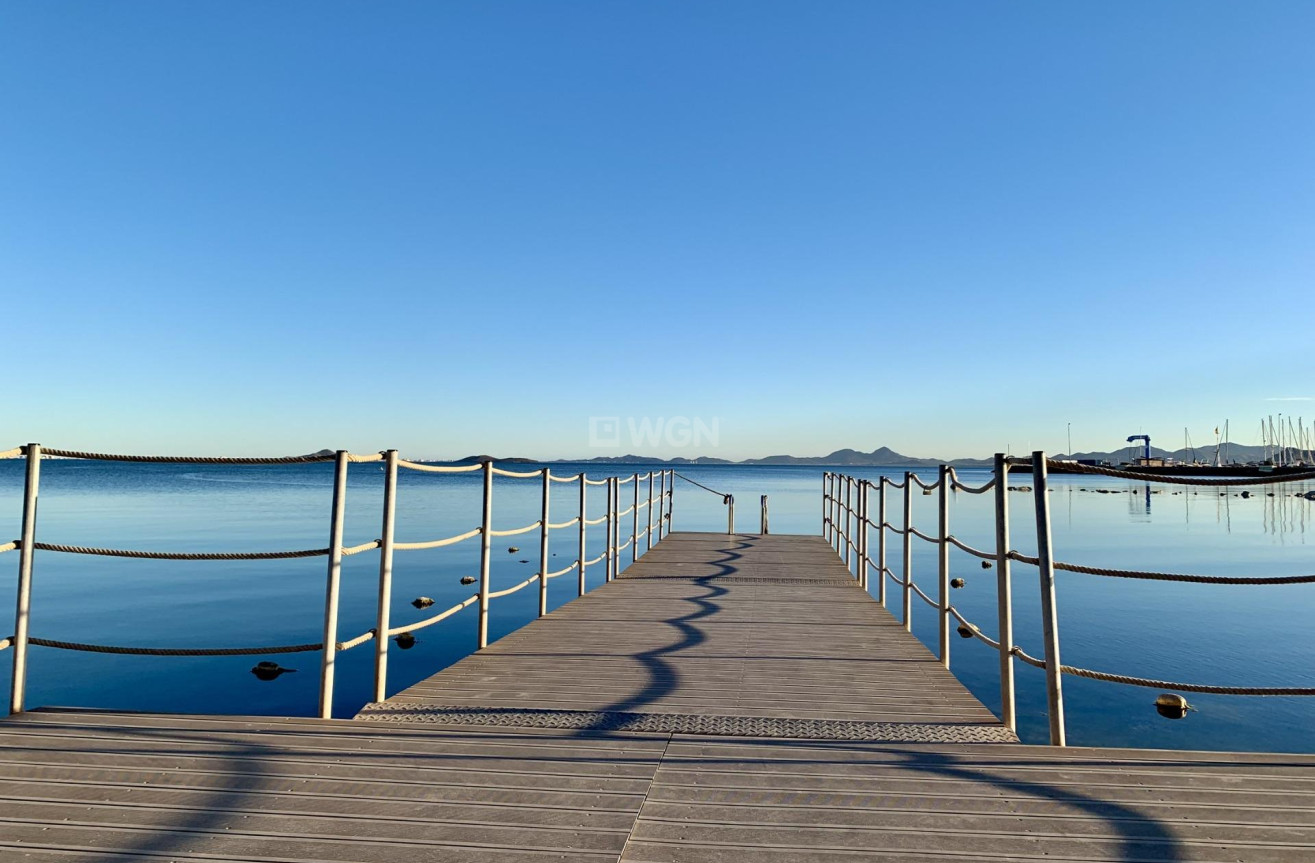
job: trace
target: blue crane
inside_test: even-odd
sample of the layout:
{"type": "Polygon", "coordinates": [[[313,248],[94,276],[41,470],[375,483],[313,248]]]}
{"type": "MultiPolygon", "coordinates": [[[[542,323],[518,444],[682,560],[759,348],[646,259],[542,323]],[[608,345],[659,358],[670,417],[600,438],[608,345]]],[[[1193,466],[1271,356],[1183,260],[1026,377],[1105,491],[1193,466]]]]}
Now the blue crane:
{"type": "Polygon", "coordinates": [[[1151,440],[1149,435],[1141,434],[1139,435],[1132,435],[1127,437],[1127,442],[1131,443],[1138,440],[1144,441],[1144,459],[1151,459],[1151,440]]]}

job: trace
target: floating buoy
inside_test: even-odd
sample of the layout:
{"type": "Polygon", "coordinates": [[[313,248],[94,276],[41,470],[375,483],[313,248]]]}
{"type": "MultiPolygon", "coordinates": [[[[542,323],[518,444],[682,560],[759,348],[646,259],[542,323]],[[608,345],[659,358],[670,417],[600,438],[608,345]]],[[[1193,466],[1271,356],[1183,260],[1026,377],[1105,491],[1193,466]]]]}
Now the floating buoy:
{"type": "Polygon", "coordinates": [[[961,624],[957,627],[957,631],[960,636],[964,638],[969,638],[973,637],[973,630],[966,624],[961,624]]]}
{"type": "Polygon", "coordinates": [[[284,673],[296,672],[296,669],[281,667],[277,662],[267,661],[262,661],[253,666],[250,672],[263,681],[272,681],[284,673]]]}
{"type": "Polygon", "coordinates": [[[431,598],[426,596],[421,596],[413,600],[411,604],[417,609],[421,609],[429,607],[433,605],[435,601],[431,598]]]}
{"type": "Polygon", "coordinates": [[[519,547],[513,546],[507,548],[508,552],[513,554],[519,551],[519,547]]]}
{"type": "Polygon", "coordinates": [[[407,650],[414,646],[417,640],[411,632],[407,631],[398,634],[395,638],[395,642],[400,649],[407,650]]]}
{"type": "Polygon", "coordinates": [[[988,570],[992,568],[992,562],[985,560],[981,560],[981,569],[988,570]]]}
{"type": "Polygon", "coordinates": [[[1251,495],[1250,491],[1244,490],[1239,494],[1243,498],[1249,498],[1251,495]]]}
{"type": "Polygon", "coordinates": [[[950,582],[950,587],[957,589],[965,587],[966,583],[963,578],[953,578],[950,582]]]}
{"type": "Polygon", "coordinates": [[[473,584],[476,580],[474,576],[468,576],[463,576],[460,580],[461,585],[468,585],[473,584]]]}
{"type": "Polygon", "coordinates": [[[1161,716],[1171,719],[1184,719],[1188,712],[1195,709],[1186,700],[1183,696],[1170,693],[1165,693],[1158,695],[1155,701],[1156,710],[1161,716]]]}
{"type": "Polygon", "coordinates": [[[524,564],[529,563],[529,561],[525,559],[521,559],[517,562],[524,564]]]}
{"type": "Polygon", "coordinates": [[[926,496],[930,496],[933,493],[931,489],[924,489],[922,493],[926,496]]]}

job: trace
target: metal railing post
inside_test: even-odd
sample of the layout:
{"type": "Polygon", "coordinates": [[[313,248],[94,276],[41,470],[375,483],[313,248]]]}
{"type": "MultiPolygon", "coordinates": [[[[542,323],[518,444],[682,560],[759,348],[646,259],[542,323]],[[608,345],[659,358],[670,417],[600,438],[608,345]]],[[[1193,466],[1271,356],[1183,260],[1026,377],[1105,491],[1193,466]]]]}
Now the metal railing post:
{"type": "Polygon", "coordinates": [[[540,541],[539,580],[539,601],[538,616],[543,617],[547,612],[547,573],[549,558],[550,531],[549,524],[550,519],[551,475],[550,469],[545,467],[543,471],[540,541]]]}
{"type": "Polygon", "coordinates": [[[646,514],[646,552],[651,550],[653,542],[653,515],[654,493],[654,472],[650,469],[648,476],[648,488],[646,514]]]}
{"type": "Polygon", "coordinates": [[[912,535],[911,531],[913,472],[905,471],[905,479],[903,505],[904,529],[902,551],[903,578],[904,582],[902,590],[902,620],[905,630],[911,632],[912,585],[911,568],[911,547],[912,535]]]}
{"type": "Polygon", "coordinates": [[[675,472],[674,468],[669,471],[667,494],[668,498],[667,509],[666,526],[664,535],[668,535],[672,532],[674,520],[674,504],[675,472]]]}
{"type": "Polygon", "coordinates": [[[344,529],[348,464],[348,452],[340,449],[336,454],[334,486],[332,504],[326,589],[319,699],[319,717],[326,719],[332,718],[335,663],[342,561],[342,538],[344,529]]]}
{"type": "Polygon", "coordinates": [[[886,490],[887,480],[883,474],[879,479],[878,492],[878,549],[877,572],[879,581],[878,594],[878,601],[884,607],[886,603],[886,586],[887,582],[886,567],[886,537],[887,509],[886,490]]]}
{"type": "Polygon", "coordinates": [[[949,506],[950,468],[943,463],[939,469],[938,527],[938,586],[939,646],[941,663],[948,669],[950,665],[950,595],[949,506]]]}
{"type": "Polygon", "coordinates": [[[633,498],[632,519],[631,560],[632,564],[637,561],[638,555],[639,538],[638,531],[639,507],[640,498],[639,485],[639,474],[636,472],[633,477],[633,498]]]}
{"type": "Polygon", "coordinates": [[[659,479],[658,517],[657,524],[659,542],[665,534],[665,529],[664,524],[666,520],[665,516],[667,507],[667,470],[661,470],[659,479]]]}
{"type": "Polygon", "coordinates": [[[587,490],[588,484],[585,472],[582,468],[579,476],[580,480],[579,511],[578,564],[578,596],[583,596],[586,591],[586,550],[587,526],[586,522],[587,514],[587,490]]]}
{"type": "Polygon", "coordinates": [[[492,526],[493,463],[487,460],[483,465],[483,494],[479,593],[477,623],[477,648],[482,649],[488,645],[488,628],[492,526]]]}
{"type": "Polygon", "coordinates": [[[868,512],[868,482],[860,479],[858,487],[859,507],[858,516],[859,528],[858,551],[858,580],[862,588],[866,590],[868,586],[868,541],[869,537],[868,512]]]}
{"type": "Polygon", "coordinates": [[[822,475],[822,509],[821,530],[823,538],[829,542],[830,538],[829,515],[829,481],[830,471],[824,471],[822,475]]]}
{"type": "Polygon", "coordinates": [[[728,534],[734,535],[735,531],[734,499],[733,495],[727,495],[725,499],[725,504],[727,505],[728,521],[728,534]]]}
{"type": "Polygon", "coordinates": [[[615,576],[615,542],[614,531],[616,519],[615,513],[616,509],[615,502],[616,494],[615,477],[609,477],[606,482],[607,500],[606,520],[604,524],[606,536],[605,549],[605,581],[610,582],[615,576]]]}
{"type": "Polygon", "coordinates": [[[10,713],[17,714],[24,712],[34,555],[35,531],[38,501],[41,445],[30,442],[24,449],[27,458],[24,491],[15,618],[15,629],[12,646],[14,652],[10,699],[10,713]]]}
{"type": "Polygon", "coordinates": [[[388,450],[385,455],[385,477],[380,552],[380,562],[375,637],[374,702],[383,702],[386,697],[388,634],[390,618],[396,507],[396,492],[398,476],[398,450],[388,450]]]}
{"type": "Polygon", "coordinates": [[[768,495],[761,495],[761,527],[760,531],[761,535],[769,535],[769,529],[768,495]]]}
{"type": "Polygon", "coordinates": [[[853,512],[851,503],[852,477],[846,475],[844,479],[844,562],[848,570],[852,567],[851,561],[852,537],[852,516],[853,512]]]}
{"type": "Polygon", "coordinates": [[[1001,648],[999,652],[1002,722],[1008,729],[1016,731],[1015,690],[1013,656],[1011,651],[1013,644],[1011,584],[1011,561],[1008,555],[1010,548],[1009,515],[1007,483],[1008,463],[1003,453],[995,453],[994,458],[994,472],[996,483],[994,490],[997,585],[998,629],[1001,648]]]}
{"type": "Polygon", "coordinates": [[[1045,652],[1048,712],[1051,745],[1065,746],[1066,742],[1055,584],[1049,502],[1047,490],[1048,474],[1044,451],[1034,451],[1032,457],[1034,502],[1036,515],[1038,567],[1039,571],[1043,634],[1045,652]]]}

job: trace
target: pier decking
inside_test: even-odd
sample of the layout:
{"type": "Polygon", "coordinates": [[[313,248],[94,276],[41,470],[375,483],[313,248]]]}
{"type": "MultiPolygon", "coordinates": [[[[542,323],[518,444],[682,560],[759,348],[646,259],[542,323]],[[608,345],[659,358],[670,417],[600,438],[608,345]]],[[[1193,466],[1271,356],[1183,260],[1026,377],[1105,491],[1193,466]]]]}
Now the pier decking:
{"type": "Polygon", "coordinates": [[[669,536],[615,580],[348,721],[161,715],[60,710],[30,712],[0,723],[0,860],[486,861],[609,860],[630,863],[800,863],[882,859],[904,861],[1299,861],[1315,854],[1315,756],[1023,746],[920,644],[856,584],[822,538],[676,533],[669,536]]]}

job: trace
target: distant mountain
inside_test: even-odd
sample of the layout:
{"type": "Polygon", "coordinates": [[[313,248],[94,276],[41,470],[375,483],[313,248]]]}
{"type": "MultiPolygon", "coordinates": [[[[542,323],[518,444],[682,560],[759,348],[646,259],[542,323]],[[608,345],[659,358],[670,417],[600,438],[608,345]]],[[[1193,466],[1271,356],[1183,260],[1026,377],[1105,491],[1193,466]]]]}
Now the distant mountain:
{"type": "MultiPolygon", "coordinates": [[[[790,465],[910,467],[931,468],[943,463],[960,467],[991,467],[992,458],[972,458],[944,459],[907,456],[882,445],[868,453],[847,447],[822,456],[775,455],[738,461],[706,456],[665,459],[634,454],[615,456],[598,456],[586,459],[558,459],[553,462],[566,463],[657,465],[790,465]]],[[[1050,454],[1051,458],[1107,461],[1116,464],[1126,461],[1132,456],[1141,454],[1142,447],[1122,448],[1106,452],[1097,451],[1068,454],[1050,454]]],[[[1188,462],[1195,460],[1209,463],[1213,461],[1214,449],[1212,445],[1191,450],[1183,449],[1172,451],[1152,447],[1151,452],[1153,456],[1188,462]]],[[[1264,460],[1264,447],[1229,444],[1221,456],[1225,463],[1243,463],[1264,460]]],[[[469,464],[489,461],[513,463],[540,463],[539,460],[517,457],[495,457],[487,455],[472,455],[446,464],[469,464]]]]}

